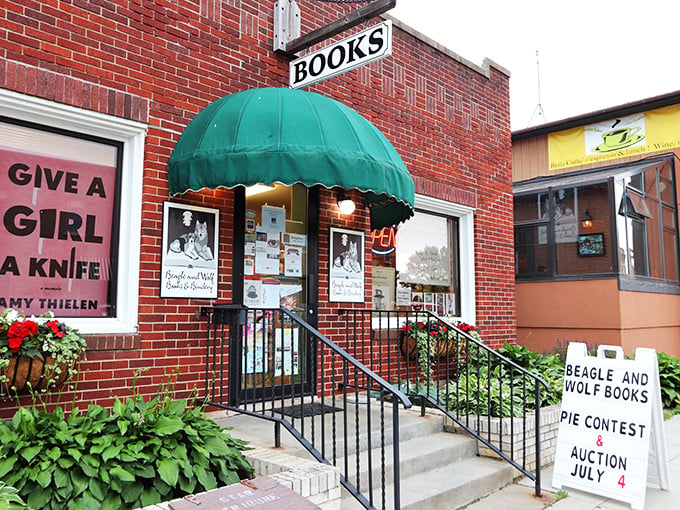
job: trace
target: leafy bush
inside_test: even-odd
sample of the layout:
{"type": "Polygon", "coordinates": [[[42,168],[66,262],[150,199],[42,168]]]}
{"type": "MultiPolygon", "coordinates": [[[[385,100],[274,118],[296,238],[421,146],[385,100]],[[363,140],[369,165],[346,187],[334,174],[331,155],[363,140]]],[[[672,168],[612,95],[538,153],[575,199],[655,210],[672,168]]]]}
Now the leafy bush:
{"type": "Polygon", "coordinates": [[[92,404],[83,414],[76,408],[67,418],[61,406],[51,412],[36,406],[19,408],[10,422],[0,422],[0,479],[15,487],[30,507],[38,509],[117,509],[137,508],[234,483],[252,475],[253,471],[241,453],[246,443],[233,438],[200,410],[189,406],[187,399],[172,400],[167,394],[147,401],[137,394],[123,402],[117,398],[111,410],[92,404]]]}
{"type": "Polygon", "coordinates": [[[673,415],[680,412],[680,361],[677,357],[661,352],[657,354],[660,380],[661,395],[663,407],[671,410],[673,415]]]}
{"type": "Polygon", "coordinates": [[[7,510],[30,510],[30,507],[23,502],[16,489],[1,482],[0,483],[0,509],[7,510]]]}
{"type": "MultiPolygon", "coordinates": [[[[515,416],[520,416],[524,409],[520,396],[524,390],[524,383],[522,375],[516,372],[510,378],[510,373],[506,368],[501,371],[500,364],[496,358],[480,349],[476,351],[471,350],[467,369],[462,370],[457,381],[449,384],[442,394],[450,410],[463,414],[475,414],[508,417],[513,410],[515,416]]],[[[547,406],[560,403],[562,398],[565,359],[566,351],[558,341],[558,349],[549,354],[534,352],[523,346],[506,343],[496,351],[523,368],[539,376],[550,385],[550,390],[546,390],[541,384],[541,406],[547,406]]],[[[671,415],[680,413],[680,358],[664,353],[658,353],[658,361],[662,402],[664,408],[669,409],[671,415]]],[[[532,387],[527,389],[527,409],[534,409],[534,393],[532,387]]],[[[588,346],[589,355],[596,355],[597,346],[588,346]]]]}
{"type": "MultiPolygon", "coordinates": [[[[525,377],[520,370],[510,371],[506,365],[502,365],[499,358],[492,356],[484,349],[470,350],[467,368],[461,371],[460,376],[456,382],[449,384],[443,397],[447,401],[449,409],[462,414],[476,414],[505,417],[522,415],[525,411],[535,409],[535,394],[532,378],[525,377]],[[522,397],[526,392],[526,404],[522,397]]],[[[506,342],[497,352],[526,370],[537,375],[550,385],[548,390],[543,385],[539,385],[541,402],[541,407],[560,403],[563,385],[564,364],[558,355],[554,354],[547,355],[532,351],[526,347],[506,342]]]]}
{"type": "MultiPolygon", "coordinates": [[[[457,381],[448,385],[442,398],[446,400],[449,409],[462,414],[475,414],[506,417],[513,416],[521,416],[524,412],[535,408],[535,394],[532,378],[527,377],[519,370],[510,371],[506,365],[502,365],[499,358],[492,356],[484,349],[478,348],[468,352],[467,368],[463,369],[457,381]],[[526,403],[522,398],[526,393],[526,403]]],[[[537,375],[549,384],[550,389],[546,389],[543,385],[539,385],[540,390],[541,406],[552,405],[561,402],[564,366],[558,355],[546,355],[531,351],[523,346],[506,343],[497,352],[526,370],[537,375]]]]}
{"type": "Polygon", "coordinates": [[[488,372],[484,370],[479,374],[473,372],[461,375],[456,382],[448,384],[445,394],[441,397],[445,399],[448,409],[462,415],[471,414],[489,416],[497,416],[508,417],[512,414],[519,417],[523,410],[521,394],[516,387],[512,388],[506,379],[502,381],[495,377],[488,377],[488,372]]]}
{"type": "Polygon", "coordinates": [[[550,386],[550,390],[546,390],[541,384],[541,398],[542,406],[550,406],[561,402],[563,389],[564,361],[556,354],[541,354],[531,350],[524,346],[510,344],[506,342],[503,347],[498,349],[497,352],[514,362],[526,370],[532,372],[540,377],[550,386]]]}

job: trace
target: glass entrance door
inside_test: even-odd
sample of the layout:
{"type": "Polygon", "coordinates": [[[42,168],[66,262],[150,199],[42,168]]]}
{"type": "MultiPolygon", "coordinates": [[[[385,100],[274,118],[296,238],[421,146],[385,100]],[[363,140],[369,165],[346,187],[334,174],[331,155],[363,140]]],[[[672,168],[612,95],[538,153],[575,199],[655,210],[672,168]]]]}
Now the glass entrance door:
{"type": "MultiPolygon", "coordinates": [[[[300,387],[311,387],[313,359],[304,340],[304,331],[285,313],[279,313],[281,307],[304,321],[308,321],[310,284],[309,267],[309,189],[302,185],[285,186],[277,184],[270,186],[254,186],[246,189],[243,228],[242,304],[247,308],[245,324],[237,336],[239,356],[230,356],[230,369],[238,374],[239,402],[250,401],[277,395],[285,395],[294,384],[298,394],[300,387]]],[[[233,285],[240,285],[235,277],[233,285]]]]}

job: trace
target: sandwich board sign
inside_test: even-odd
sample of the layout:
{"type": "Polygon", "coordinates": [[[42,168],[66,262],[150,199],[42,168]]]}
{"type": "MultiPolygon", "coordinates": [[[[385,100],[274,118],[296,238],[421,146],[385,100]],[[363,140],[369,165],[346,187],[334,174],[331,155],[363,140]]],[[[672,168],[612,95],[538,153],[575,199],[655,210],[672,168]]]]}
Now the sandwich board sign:
{"type": "Polygon", "coordinates": [[[629,503],[633,510],[643,510],[645,503],[647,483],[651,482],[664,490],[670,490],[670,479],[664,431],[657,357],[655,349],[636,348],[635,359],[625,359],[620,346],[598,346],[597,356],[588,356],[586,343],[569,343],[566,359],[562,402],[552,485],[558,489],[566,486],[629,503]],[[613,353],[616,357],[608,357],[606,353],[613,353]]]}
{"type": "Polygon", "coordinates": [[[290,62],[289,67],[289,87],[293,89],[301,88],[340,74],[388,56],[392,54],[392,24],[391,20],[386,20],[365,30],[290,62]]]}

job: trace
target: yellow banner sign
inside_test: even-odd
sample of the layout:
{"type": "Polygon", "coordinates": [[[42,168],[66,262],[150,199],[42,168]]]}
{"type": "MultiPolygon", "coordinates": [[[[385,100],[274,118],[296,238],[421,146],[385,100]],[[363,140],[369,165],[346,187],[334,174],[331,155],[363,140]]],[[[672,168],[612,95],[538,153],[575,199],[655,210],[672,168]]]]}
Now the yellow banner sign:
{"type": "Polygon", "coordinates": [[[587,125],[554,133],[548,134],[549,162],[551,171],[559,170],[565,168],[627,157],[635,155],[656,152],[680,147],[680,104],[587,125]]]}

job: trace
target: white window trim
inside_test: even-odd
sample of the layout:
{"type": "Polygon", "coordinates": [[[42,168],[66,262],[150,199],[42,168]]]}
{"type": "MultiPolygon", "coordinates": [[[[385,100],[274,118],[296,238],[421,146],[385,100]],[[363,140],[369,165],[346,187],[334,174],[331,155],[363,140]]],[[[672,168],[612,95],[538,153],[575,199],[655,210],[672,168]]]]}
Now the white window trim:
{"type": "Polygon", "coordinates": [[[416,209],[458,218],[459,226],[459,236],[461,312],[460,320],[472,325],[476,325],[475,261],[474,244],[474,208],[464,206],[428,196],[416,194],[414,204],[416,209]]]}
{"type": "Polygon", "coordinates": [[[68,318],[68,323],[85,334],[110,334],[137,333],[138,327],[139,273],[144,147],[147,125],[141,123],[65,105],[0,89],[0,116],[26,121],[107,139],[123,143],[122,174],[120,205],[120,236],[118,250],[117,301],[116,306],[117,318],[68,318]]]}

